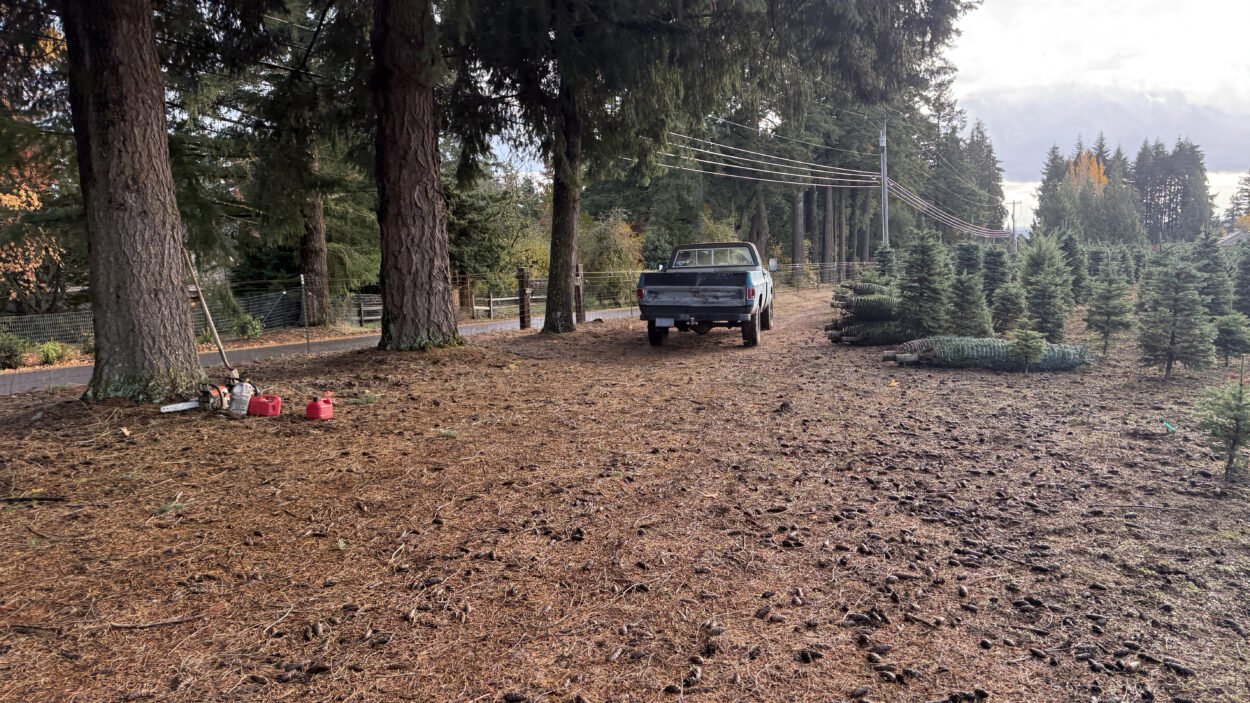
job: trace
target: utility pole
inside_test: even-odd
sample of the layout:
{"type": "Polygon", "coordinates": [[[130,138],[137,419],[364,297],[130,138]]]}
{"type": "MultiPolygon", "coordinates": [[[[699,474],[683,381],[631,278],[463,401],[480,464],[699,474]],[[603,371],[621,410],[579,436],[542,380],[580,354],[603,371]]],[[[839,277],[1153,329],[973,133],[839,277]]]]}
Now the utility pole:
{"type": "Polygon", "coordinates": [[[1011,205],[1012,205],[1011,221],[1012,225],[1013,253],[1018,253],[1018,236],[1016,230],[1015,213],[1015,209],[1019,201],[1012,201],[1011,205]]]}
{"type": "Polygon", "coordinates": [[[881,161],[881,208],[882,230],[882,246],[889,247],[888,212],[888,181],[887,158],[887,140],[886,123],[883,111],[883,121],[880,133],[881,161]]]}

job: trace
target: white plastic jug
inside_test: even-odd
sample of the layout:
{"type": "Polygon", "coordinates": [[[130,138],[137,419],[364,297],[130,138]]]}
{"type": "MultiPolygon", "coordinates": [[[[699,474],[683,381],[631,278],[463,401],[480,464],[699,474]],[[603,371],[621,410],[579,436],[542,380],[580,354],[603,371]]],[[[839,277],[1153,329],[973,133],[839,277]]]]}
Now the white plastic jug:
{"type": "Polygon", "coordinates": [[[233,415],[246,415],[251,398],[255,393],[255,387],[247,380],[238,381],[230,391],[229,410],[233,415]]]}

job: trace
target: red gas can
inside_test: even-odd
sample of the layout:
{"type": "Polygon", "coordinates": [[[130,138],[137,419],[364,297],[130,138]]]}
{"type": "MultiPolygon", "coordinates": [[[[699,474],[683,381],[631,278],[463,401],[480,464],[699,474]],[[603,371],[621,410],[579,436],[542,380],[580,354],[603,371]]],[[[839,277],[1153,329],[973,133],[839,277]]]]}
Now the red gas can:
{"type": "Polygon", "coordinates": [[[247,414],[252,415],[270,417],[279,415],[281,408],[281,401],[280,397],[272,395],[255,395],[250,398],[247,410],[247,414]]]}
{"type": "Polygon", "coordinates": [[[311,420],[316,419],[333,419],[333,401],[329,398],[322,398],[313,401],[308,404],[306,411],[306,418],[311,420]]]}

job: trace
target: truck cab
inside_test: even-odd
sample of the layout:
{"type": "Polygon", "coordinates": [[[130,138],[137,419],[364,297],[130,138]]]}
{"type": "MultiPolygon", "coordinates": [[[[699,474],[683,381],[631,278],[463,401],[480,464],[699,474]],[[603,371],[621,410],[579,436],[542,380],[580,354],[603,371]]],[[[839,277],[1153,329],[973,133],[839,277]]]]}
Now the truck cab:
{"type": "Polygon", "coordinates": [[[640,318],[648,322],[648,341],[655,346],[661,345],[671,329],[705,334],[715,327],[741,327],[744,344],[750,347],[759,343],[761,331],[772,327],[773,281],[770,271],[775,269],[775,261],[765,266],[753,244],[745,242],[685,244],[674,248],[666,265],[657,272],[642,273],[637,289],[640,318]]]}

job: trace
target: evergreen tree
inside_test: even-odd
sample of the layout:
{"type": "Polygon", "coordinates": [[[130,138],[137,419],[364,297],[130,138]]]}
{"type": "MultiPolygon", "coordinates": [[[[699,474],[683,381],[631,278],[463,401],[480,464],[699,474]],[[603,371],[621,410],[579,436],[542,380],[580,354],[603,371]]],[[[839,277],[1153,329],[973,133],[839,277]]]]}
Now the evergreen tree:
{"type": "Polygon", "coordinates": [[[982,246],[976,242],[967,241],[956,244],[955,255],[955,273],[959,275],[968,274],[979,274],[982,266],[982,246]]]}
{"type": "Polygon", "coordinates": [[[1126,281],[1132,282],[1134,280],[1133,275],[1134,265],[1129,250],[1125,248],[1118,249],[1117,262],[1119,272],[1125,277],[1126,281]]]}
{"type": "Polygon", "coordinates": [[[999,335],[1004,334],[1013,329],[1019,324],[1026,311],[1027,302],[1023,288],[1015,280],[1009,280],[999,287],[993,298],[992,315],[994,329],[999,335]]]}
{"type": "Polygon", "coordinates": [[[930,237],[920,237],[909,246],[899,286],[900,322],[907,333],[917,338],[944,334],[948,331],[950,319],[950,291],[954,276],[946,250],[937,240],[930,237]]]}
{"type": "Polygon", "coordinates": [[[1088,251],[1087,264],[1089,278],[1098,279],[1102,274],[1103,267],[1110,259],[1109,252],[1105,247],[1097,246],[1092,248],[1088,251]]]}
{"type": "Polygon", "coordinates": [[[1144,271],[1147,256],[1145,249],[1137,248],[1132,251],[1132,258],[1133,264],[1131,281],[1135,283],[1140,281],[1144,271]]]}
{"type": "Polygon", "coordinates": [[[1216,317],[1213,322],[1216,334],[1214,344],[1217,352],[1222,355],[1225,367],[1229,366],[1230,356],[1241,356],[1250,352],[1250,318],[1240,313],[1233,313],[1227,315],[1216,317]]]}
{"type": "Polygon", "coordinates": [[[1130,286],[1120,272],[1114,266],[1108,265],[1103,267],[1102,273],[1094,283],[1085,319],[1088,329],[1101,337],[1103,355],[1107,353],[1112,336],[1117,332],[1132,329],[1132,306],[1127,296],[1130,291],[1130,286]]]}
{"type": "Polygon", "coordinates": [[[974,273],[965,273],[956,277],[952,290],[950,333],[958,336],[971,337],[993,337],[990,313],[985,301],[980,276],[974,273]]]}
{"type": "Polygon", "coordinates": [[[1029,244],[1024,254],[1021,272],[1021,283],[1025,293],[1028,313],[1037,331],[1041,332],[1049,342],[1058,343],[1065,341],[1066,323],[1072,307],[1071,274],[1059,245],[1051,237],[1037,236],[1029,244]]]}
{"type": "Polygon", "coordinates": [[[1210,364],[1213,351],[1214,329],[1208,321],[1208,315],[1199,291],[1203,279],[1192,264],[1174,250],[1162,251],[1157,263],[1146,274],[1139,306],[1139,342],[1142,364],[1164,368],[1164,377],[1169,379],[1176,363],[1195,369],[1202,369],[1210,364]]]}
{"type": "Polygon", "coordinates": [[[1214,236],[1208,232],[1198,240],[1193,249],[1193,259],[1198,271],[1203,277],[1199,290],[1210,317],[1218,317],[1233,312],[1233,288],[1225,262],[1222,250],[1214,236]]]}
{"type": "Polygon", "coordinates": [[[1089,273],[1087,261],[1084,251],[1073,232],[1069,229],[1060,237],[1060,243],[1070,274],[1072,296],[1074,304],[1082,304],[1087,300],[1089,292],[1089,273]]]}
{"type": "Polygon", "coordinates": [[[1240,256],[1237,266],[1235,285],[1235,292],[1233,304],[1235,311],[1250,316],[1250,244],[1242,244],[1237,247],[1240,251],[1240,256]]]}
{"type": "Polygon", "coordinates": [[[987,300],[993,301],[997,290],[1011,278],[1011,273],[1007,250],[996,247],[991,247],[985,250],[982,266],[982,276],[984,292],[987,300]]]}
{"type": "Polygon", "coordinates": [[[644,168],[652,165],[655,152],[663,149],[670,132],[684,123],[699,124],[731,95],[750,112],[747,123],[759,123],[760,93],[789,89],[776,113],[804,113],[809,80],[781,80],[782,75],[820,77],[836,91],[881,101],[919,78],[929,58],[947,44],[964,4],[945,0],[882,13],[876,0],[805,3],[702,3],[696,8],[661,0],[538,3],[509,0],[459,0],[439,14],[455,18],[457,28],[446,51],[456,63],[454,92],[463,111],[449,124],[465,146],[461,156],[466,167],[485,153],[494,135],[504,131],[530,143],[552,166],[551,255],[544,332],[559,333],[574,331],[573,282],[577,260],[576,244],[583,176],[617,167],[621,158],[631,156],[644,168]],[[786,46],[785,52],[767,50],[767,46],[786,46]]]}
{"type": "Polygon", "coordinates": [[[1026,318],[1021,320],[1021,326],[1012,332],[1012,340],[1008,347],[1010,355],[1023,363],[1026,374],[1029,367],[1042,359],[1046,349],[1046,343],[1044,335],[1036,330],[1036,321],[1026,318]]]}
{"type": "Polygon", "coordinates": [[[888,281],[893,279],[895,275],[895,252],[891,247],[882,246],[875,252],[876,269],[883,278],[888,281]]]}
{"type": "Polygon", "coordinates": [[[1230,383],[1221,388],[1207,388],[1199,405],[1199,424],[1209,435],[1209,446],[1223,457],[1225,463],[1225,481],[1231,481],[1240,477],[1244,470],[1245,462],[1242,451],[1250,440],[1250,395],[1246,391],[1243,366],[1243,372],[1237,383],[1230,383]]]}

